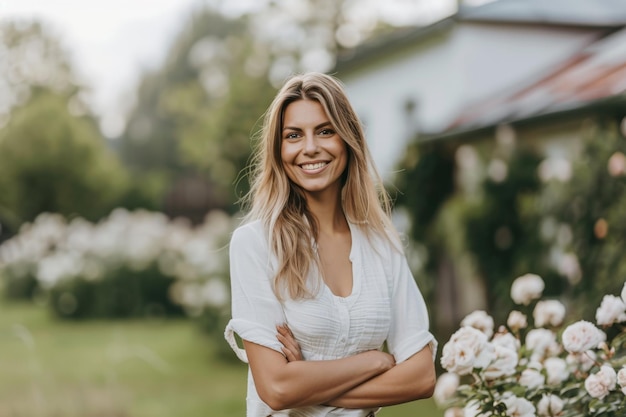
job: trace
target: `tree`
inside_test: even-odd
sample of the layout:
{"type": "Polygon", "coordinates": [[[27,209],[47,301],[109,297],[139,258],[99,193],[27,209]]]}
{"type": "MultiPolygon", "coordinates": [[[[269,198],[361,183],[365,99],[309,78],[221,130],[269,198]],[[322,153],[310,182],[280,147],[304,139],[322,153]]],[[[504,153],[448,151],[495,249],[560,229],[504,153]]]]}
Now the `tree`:
{"type": "Polygon", "coordinates": [[[81,99],[83,88],[76,82],[68,55],[57,38],[51,34],[47,27],[37,22],[2,22],[0,26],[0,121],[0,217],[4,227],[16,232],[22,223],[33,219],[43,211],[58,212],[69,216],[78,214],[94,221],[108,213],[128,187],[126,174],[98,131],[95,119],[81,99]]]}
{"type": "Polygon", "coordinates": [[[233,192],[233,185],[245,165],[251,149],[250,140],[258,120],[268,103],[274,91],[265,77],[264,69],[254,71],[252,62],[246,66],[246,60],[252,55],[253,41],[243,19],[230,19],[205,8],[194,13],[174,43],[162,68],[154,73],[146,75],[139,87],[137,105],[131,114],[120,147],[123,158],[132,170],[146,173],[164,171],[170,185],[184,177],[200,177],[206,184],[206,191],[212,198],[205,210],[217,207],[233,210],[232,203],[238,198],[233,192]]]}
{"type": "MultiPolygon", "coordinates": [[[[248,14],[250,30],[258,41],[264,43],[269,54],[268,77],[274,86],[279,86],[290,73],[306,71],[319,71],[324,72],[332,70],[339,55],[350,51],[371,37],[394,28],[384,12],[395,6],[408,10],[422,7],[421,2],[397,5],[398,1],[358,0],[276,0],[266,2],[248,14]]],[[[218,8],[227,9],[230,2],[223,0],[218,8]]]]}
{"type": "Polygon", "coordinates": [[[45,88],[67,97],[75,97],[72,103],[73,111],[78,112],[85,112],[76,94],[79,90],[69,62],[68,54],[56,37],[52,35],[47,27],[38,22],[17,22],[5,21],[0,23],[0,92],[0,127],[5,123],[13,106],[24,104],[30,98],[33,88],[45,88]]]}
{"type": "Polygon", "coordinates": [[[24,105],[14,109],[6,126],[0,130],[0,214],[16,229],[19,224],[33,220],[41,211],[55,212],[70,216],[79,215],[91,220],[97,220],[112,208],[125,187],[125,173],[115,156],[106,146],[98,131],[93,119],[73,116],[69,113],[66,98],[48,90],[34,89],[30,100],[24,105]]]}

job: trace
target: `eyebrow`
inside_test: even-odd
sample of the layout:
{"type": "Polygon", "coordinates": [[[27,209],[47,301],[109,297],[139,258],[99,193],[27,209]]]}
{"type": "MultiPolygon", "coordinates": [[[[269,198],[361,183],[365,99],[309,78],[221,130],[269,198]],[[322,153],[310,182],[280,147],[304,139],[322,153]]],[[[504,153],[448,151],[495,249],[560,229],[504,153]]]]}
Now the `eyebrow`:
{"type": "MultiPolygon", "coordinates": [[[[324,122],[314,127],[314,131],[323,127],[330,126],[332,127],[332,125],[330,121],[326,121],[328,122],[324,122]]],[[[287,130],[302,131],[302,129],[298,127],[285,126],[283,129],[283,131],[287,130]]]]}

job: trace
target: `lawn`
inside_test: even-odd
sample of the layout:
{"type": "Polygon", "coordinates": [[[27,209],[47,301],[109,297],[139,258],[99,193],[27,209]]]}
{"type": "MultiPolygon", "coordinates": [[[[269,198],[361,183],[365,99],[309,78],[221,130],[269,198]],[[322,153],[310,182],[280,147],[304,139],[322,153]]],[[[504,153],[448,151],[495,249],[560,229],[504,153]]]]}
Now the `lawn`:
{"type": "MultiPolygon", "coordinates": [[[[0,417],[170,417],[245,416],[246,365],[216,360],[211,347],[211,342],[200,334],[192,322],[185,320],[66,322],[55,320],[45,308],[27,304],[10,304],[0,301],[0,417]]],[[[380,417],[438,417],[442,415],[430,400],[388,408],[380,413],[380,417]]]]}

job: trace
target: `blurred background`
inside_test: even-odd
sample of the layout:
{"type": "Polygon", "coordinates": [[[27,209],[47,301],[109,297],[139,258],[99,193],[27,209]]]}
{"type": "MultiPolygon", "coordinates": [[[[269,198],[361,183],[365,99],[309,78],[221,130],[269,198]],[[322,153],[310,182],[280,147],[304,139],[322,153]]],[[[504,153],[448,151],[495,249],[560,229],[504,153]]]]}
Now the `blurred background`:
{"type": "MultiPolygon", "coordinates": [[[[244,416],[247,366],[237,362],[222,336],[229,314],[228,239],[241,216],[238,201],[248,190],[246,167],[262,115],[282,81],[291,73],[312,70],[332,73],[342,80],[362,121],[378,167],[395,202],[394,220],[406,237],[408,259],[430,309],[432,329],[442,345],[468,312],[484,308],[502,325],[512,305],[508,291],[514,278],[530,271],[544,277],[547,296],[564,301],[573,317],[590,319],[603,294],[619,292],[626,277],[626,93],[626,4],[621,0],[505,0],[487,1],[426,0],[114,0],[109,2],[0,0],[0,403],[0,416],[161,417],[244,416]]],[[[442,415],[431,400],[384,409],[381,416],[442,415]]]]}

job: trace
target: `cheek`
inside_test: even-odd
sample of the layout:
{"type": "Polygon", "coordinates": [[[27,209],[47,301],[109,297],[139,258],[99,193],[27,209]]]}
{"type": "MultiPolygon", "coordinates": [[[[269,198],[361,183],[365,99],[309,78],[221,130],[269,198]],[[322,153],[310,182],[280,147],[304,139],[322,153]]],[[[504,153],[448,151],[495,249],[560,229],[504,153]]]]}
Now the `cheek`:
{"type": "Polygon", "coordinates": [[[294,179],[294,166],[293,166],[295,155],[293,151],[293,148],[288,145],[290,144],[283,144],[281,147],[281,152],[280,156],[282,164],[283,171],[292,182],[294,179]]]}
{"type": "Polygon", "coordinates": [[[342,173],[346,171],[348,164],[348,162],[350,158],[348,148],[346,144],[342,140],[342,145],[340,149],[341,159],[341,171],[342,173]]]}
{"type": "Polygon", "coordinates": [[[283,142],[281,145],[281,155],[280,155],[282,160],[285,165],[292,163],[295,157],[294,147],[292,146],[287,142],[283,142]]]}

